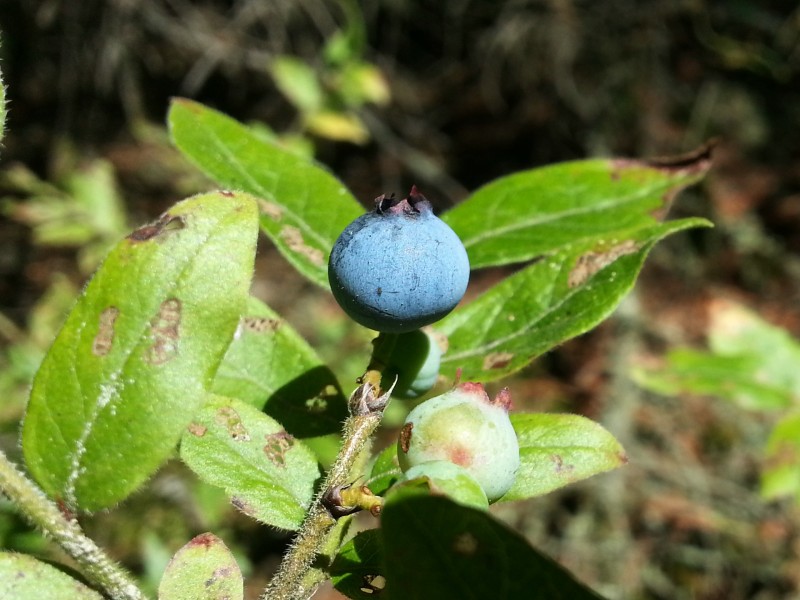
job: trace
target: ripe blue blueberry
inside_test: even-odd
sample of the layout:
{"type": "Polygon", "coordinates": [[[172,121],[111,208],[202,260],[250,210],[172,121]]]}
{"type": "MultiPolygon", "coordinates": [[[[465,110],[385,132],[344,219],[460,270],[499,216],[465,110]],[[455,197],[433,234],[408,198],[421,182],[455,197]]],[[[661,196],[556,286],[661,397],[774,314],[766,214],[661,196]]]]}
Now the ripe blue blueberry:
{"type": "Polygon", "coordinates": [[[328,273],[334,297],[348,315],[362,325],[381,332],[394,333],[408,332],[439,320],[453,309],[465,294],[469,276],[469,264],[466,252],[458,236],[442,221],[434,215],[429,201],[413,187],[407,199],[399,200],[384,196],[377,198],[375,210],[359,217],[344,230],[335,243],[329,260],[328,273]]]}

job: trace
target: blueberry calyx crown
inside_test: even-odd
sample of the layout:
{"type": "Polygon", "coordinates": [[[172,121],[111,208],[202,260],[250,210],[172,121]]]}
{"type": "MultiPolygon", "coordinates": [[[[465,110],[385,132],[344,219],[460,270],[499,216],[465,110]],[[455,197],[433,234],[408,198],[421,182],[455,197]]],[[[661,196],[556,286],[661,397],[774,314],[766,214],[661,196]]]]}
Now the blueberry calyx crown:
{"type": "Polygon", "coordinates": [[[432,206],[429,200],[417,190],[416,185],[413,185],[407,197],[403,199],[397,199],[394,193],[388,194],[383,194],[375,199],[375,212],[380,215],[389,214],[403,214],[411,216],[432,211],[432,206]]]}

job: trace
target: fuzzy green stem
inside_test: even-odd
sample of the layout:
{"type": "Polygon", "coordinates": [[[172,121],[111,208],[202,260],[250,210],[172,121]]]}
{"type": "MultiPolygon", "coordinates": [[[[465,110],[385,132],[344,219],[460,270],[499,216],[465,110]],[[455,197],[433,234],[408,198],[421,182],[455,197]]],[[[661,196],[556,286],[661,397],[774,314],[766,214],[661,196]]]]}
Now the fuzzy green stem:
{"type": "Polygon", "coordinates": [[[322,502],[326,493],[330,490],[348,483],[353,472],[357,471],[362,458],[370,446],[372,435],[378,426],[382,417],[382,410],[365,415],[352,415],[346,420],[343,433],[344,441],[339,453],[308,513],[293,544],[275,575],[262,596],[262,600],[301,600],[309,597],[321,582],[323,574],[318,577],[306,577],[310,574],[309,569],[327,541],[328,536],[336,522],[322,502]]]}
{"type": "Polygon", "coordinates": [[[105,552],[83,533],[76,520],[68,518],[45,494],[20,472],[0,450],[0,490],[12,500],[32,523],[48,535],[74,559],[85,577],[115,600],[146,600],[145,596],[128,573],[105,554],[105,552]]]}

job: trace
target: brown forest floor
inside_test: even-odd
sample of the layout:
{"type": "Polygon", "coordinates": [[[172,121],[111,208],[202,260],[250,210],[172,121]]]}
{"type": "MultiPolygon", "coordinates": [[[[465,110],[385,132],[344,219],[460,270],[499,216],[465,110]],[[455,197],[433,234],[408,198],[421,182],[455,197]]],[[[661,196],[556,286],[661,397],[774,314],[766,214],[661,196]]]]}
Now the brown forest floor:
{"type": "MultiPolygon", "coordinates": [[[[365,57],[379,67],[391,86],[392,103],[362,110],[372,138],[363,146],[315,138],[317,155],[366,203],[382,192],[403,192],[415,182],[443,209],[470,190],[505,173],[552,162],[601,155],[644,157],[684,153],[711,137],[720,137],[708,179],[679,197],[676,214],[708,216],[717,227],[675,236],[655,250],[634,292],[610,321],[539,360],[510,383],[517,405],[528,410],[570,410],[600,421],[622,441],[631,460],[626,467],[536,500],[497,507],[496,514],[609,598],[676,599],[774,599],[800,596],[800,512],[791,501],[766,503],[757,495],[761,450],[775,416],[745,412],[716,398],[664,398],[640,390],[629,377],[633,363],[659,359],[667,348],[703,344],[709,306],[719,298],[739,300],[800,338],[800,69],[800,12],[777,2],[578,2],[573,0],[441,2],[380,0],[363,9],[367,43],[365,57]]],[[[148,221],[177,199],[204,186],[168,147],[164,133],[143,126],[162,124],[171,95],[190,96],[245,121],[261,121],[282,132],[298,127],[297,115],[273,85],[266,66],[278,54],[296,54],[318,65],[321,43],[343,20],[336,3],[316,0],[225,3],[220,1],[86,2],[5,0],[0,6],[1,62],[10,100],[7,134],[0,156],[0,173],[21,162],[44,180],[56,181],[69,167],[100,156],[111,161],[132,224],[148,221]]],[[[0,311],[7,319],[0,339],[9,346],[58,272],[78,287],[83,281],[74,249],[37,246],[27,226],[5,217],[0,222],[0,311]]],[[[343,352],[328,346],[345,325],[329,298],[302,281],[270,248],[263,248],[254,291],[295,324],[325,355],[343,352]]],[[[155,480],[151,499],[139,499],[130,516],[98,515],[92,525],[101,541],[144,573],[160,550],[181,542],[158,498],[171,500],[169,472],[155,480]],[[135,535],[108,532],[136,530],[143,514],[150,523],[149,558],[135,535]]],[[[284,539],[241,543],[259,576],[272,565],[284,539]]],[[[3,448],[13,448],[25,385],[19,382],[20,398],[0,410],[3,448]]],[[[0,511],[0,540],[24,549],[20,525],[7,508],[0,511]]],[[[233,516],[224,525],[243,540],[253,528],[233,516]]],[[[354,333],[348,339],[355,352],[363,352],[364,340],[354,333]]],[[[0,197],[15,194],[6,178],[0,178],[0,197]]],[[[477,285],[495,275],[481,273],[477,285]]]]}

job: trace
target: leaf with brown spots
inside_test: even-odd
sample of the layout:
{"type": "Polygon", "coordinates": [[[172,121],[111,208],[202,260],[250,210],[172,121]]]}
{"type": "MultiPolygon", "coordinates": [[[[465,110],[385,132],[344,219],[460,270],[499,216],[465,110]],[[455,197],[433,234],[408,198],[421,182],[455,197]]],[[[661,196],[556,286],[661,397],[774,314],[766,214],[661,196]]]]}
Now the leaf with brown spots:
{"type": "Polygon", "coordinates": [[[304,438],[339,432],[347,413],[347,402],[334,375],[304,339],[289,324],[262,302],[251,297],[238,330],[231,340],[229,348],[217,371],[213,387],[214,393],[240,399],[260,409],[281,423],[291,435],[304,438]]]}
{"type": "Polygon", "coordinates": [[[535,358],[567,340],[594,327],[610,314],[632,287],[649,252],[659,240],[683,229],[705,225],[702,219],[685,219],[622,232],[617,241],[597,240],[587,241],[550,255],[511,275],[465,306],[459,307],[436,325],[436,330],[447,337],[450,349],[441,359],[440,374],[453,379],[460,368],[464,380],[483,381],[497,380],[526,366],[535,358]]]}
{"type": "Polygon", "coordinates": [[[200,413],[194,417],[195,426],[205,427],[205,433],[201,438],[188,430],[182,438],[180,449],[180,457],[203,481],[222,488],[241,506],[246,506],[249,515],[265,523],[284,529],[297,529],[312,498],[315,483],[320,474],[316,458],[307,446],[287,433],[280,424],[257,409],[239,400],[210,395],[200,413]]]}
{"type": "Polygon", "coordinates": [[[624,241],[621,231],[653,226],[664,220],[677,192],[701,180],[711,166],[708,148],[704,147],[692,155],[675,160],[595,159],[574,161],[550,165],[508,175],[483,186],[442,217],[462,239],[473,269],[528,261],[590,240],[618,238],[620,242],[624,241]]]}
{"type": "Polygon", "coordinates": [[[708,147],[689,156],[671,160],[592,159],[558,164],[515,173],[485,185],[442,217],[462,239],[473,268],[530,262],[471,303],[456,309],[435,326],[449,341],[449,351],[442,357],[441,373],[452,378],[461,367],[464,379],[490,381],[503,377],[528,365],[535,357],[597,325],[612,312],[633,285],[648,253],[659,240],[684,229],[710,225],[706,220],[694,218],[662,222],[678,191],[700,180],[710,168],[708,147]]]}
{"type": "Polygon", "coordinates": [[[210,533],[204,533],[195,537],[177,551],[168,564],[159,585],[158,594],[159,600],[242,600],[244,596],[244,584],[241,571],[233,555],[221,539],[210,533]]]}
{"type": "Polygon", "coordinates": [[[513,500],[543,495],[571,483],[624,465],[628,461],[624,450],[616,438],[599,424],[579,415],[534,413],[511,413],[511,420],[519,440],[521,465],[513,487],[499,501],[513,500]]]}
{"type": "Polygon", "coordinates": [[[57,600],[61,599],[78,600],[102,600],[103,596],[88,587],[61,570],[47,563],[40,561],[33,557],[22,553],[0,552],[0,598],[11,600],[25,600],[29,599],[46,600],[57,600]]]}
{"type": "Polygon", "coordinates": [[[99,510],[117,503],[141,485],[167,459],[202,402],[213,375],[229,345],[247,300],[259,227],[256,200],[242,193],[209,193],[178,203],[153,224],[118,242],[85,289],[43,361],[34,381],[23,429],[23,448],[27,467],[44,490],[73,509],[99,510]]]}
{"type": "Polygon", "coordinates": [[[269,142],[246,126],[218,112],[186,99],[179,98],[172,101],[168,119],[172,141],[194,164],[210,177],[228,188],[245,190],[261,199],[261,227],[278,249],[301,274],[322,287],[328,288],[327,259],[335,241],[344,228],[364,211],[346,187],[324,167],[269,142]]]}

